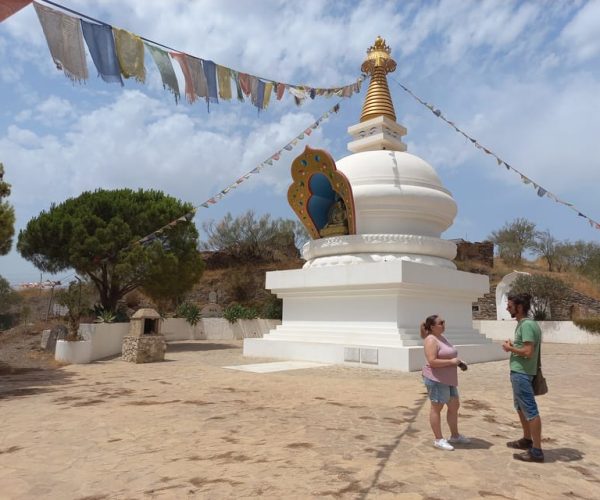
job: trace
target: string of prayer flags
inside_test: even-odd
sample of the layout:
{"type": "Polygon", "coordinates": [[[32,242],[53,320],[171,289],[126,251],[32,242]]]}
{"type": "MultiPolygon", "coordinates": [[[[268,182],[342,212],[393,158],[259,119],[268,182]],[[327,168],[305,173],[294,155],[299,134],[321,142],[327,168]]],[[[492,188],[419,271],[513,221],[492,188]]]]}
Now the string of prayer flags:
{"type": "MultiPolygon", "coordinates": [[[[272,155],[266,160],[236,180],[218,193],[196,207],[186,214],[172,221],[153,232],[141,238],[133,243],[133,245],[148,245],[157,239],[164,231],[173,227],[182,222],[190,222],[196,214],[197,209],[201,207],[208,208],[218,202],[230,192],[248,179],[253,175],[258,173],[267,166],[273,165],[273,161],[278,161],[283,150],[289,151],[299,143],[300,136],[304,137],[304,133],[301,133],[282,148],[272,155]]],[[[306,129],[315,129],[333,113],[337,113],[340,108],[340,104],[338,103],[323,114],[311,125],[306,129]]]]}
{"type": "Polygon", "coordinates": [[[512,171],[519,175],[522,182],[526,185],[531,185],[534,189],[538,197],[546,197],[574,211],[579,216],[588,220],[590,227],[600,230],[600,223],[592,219],[575,208],[572,203],[564,201],[526,176],[518,170],[506,162],[491,150],[483,146],[476,140],[457,127],[455,123],[446,118],[440,110],[432,105],[421,99],[408,88],[393,78],[392,76],[391,79],[418,102],[430,110],[434,115],[447,123],[459,133],[467,139],[478,149],[495,158],[498,166],[504,166],[508,171],[512,171]]]}
{"type": "MultiPolygon", "coordinates": [[[[290,151],[305,137],[305,133],[302,132],[294,138],[280,149],[271,155],[257,166],[237,179],[235,181],[215,195],[199,205],[198,207],[208,208],[210,206],[215,204],[232,190],[237,188],[241,184],[253,175],[258,173],[267,166],[272,166],[275,161],[279,161],[283,151],[290,151]]],[[[338,103],[333,107],[324,113],[311,125],[306,128],[311,130],[316,128],[333,113],[337,113],[340,108],[340,104],[338,103]]]]}
{"type": "MultiPolygon", "coordinates": [[[[58,68],[73,80],[83,81],[88,78],[84,44],[84,38],[100,77],[105,81],[123,83],[122,77],[135,79],[141,83],[145,83],[146,71],[144,63],[144,49],[148,49],[161,76],[164,88],[174,94],[176,104],[180,98],[178,81],[170,59],[175,59],[181,67],[185,83],[186,100],[191,104],[203,97],[207,103],[218,103],[219,98],[229,101],[232,97],[232,79],[235,84],[238,101],[244,102],[247,97],[258,110],[266,109],[274,92],[277,100],[281,100],[286,90],[293,96],[296,104],[300,105],[308,98],[340,96],[348,98],[360,91],[363,75],[351,84],[342,87],[322,88],[284,83],[238,71],[179,51],[95,19],[49,0],[42,0],[62,10],[33,2],[52,56],[58,68]],[[66,11],[78,17],[70,16],[61,11],[66,11]]],[[[2,0],[0,15],[10,15],[14,8],[22,8],[32,0],[2,0]]]]}
{"type": "Polygon", "coordinates": [[[164,231],[173,227],[180,223],[187,222],[191,222],[196,212],[196,208],[193,208],[191,211],[166,224],[157,230],[151,233],[136,241],[133,245],[147,245],[156,240],[158,236],[164,233],[164,231]]]}
{"type": "Polygon", "coordinates": [[[0,23],[6,19],[14,14],[29,4],[33,0],[3,0],[0,4],[0,23]]]}
{"type": "Polygon", "coordinates": [[[52,57],[56,67],[64,72],[67,77],[73,81],[82,81],[87,80],[88,74],[82,33],[79,20],[55,10],[34,2],[34,7],[46,39],[52,57]]]}

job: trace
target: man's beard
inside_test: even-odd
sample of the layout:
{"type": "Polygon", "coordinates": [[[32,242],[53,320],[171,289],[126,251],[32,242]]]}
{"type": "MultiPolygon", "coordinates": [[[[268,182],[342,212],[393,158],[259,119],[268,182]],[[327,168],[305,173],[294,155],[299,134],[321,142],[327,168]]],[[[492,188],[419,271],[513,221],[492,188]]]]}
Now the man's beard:
{"type": "Polygon", "coordinates": [[[516,316],[516,312],[509,312],[511,316],[511,318],[515,318],[516,316]]]}

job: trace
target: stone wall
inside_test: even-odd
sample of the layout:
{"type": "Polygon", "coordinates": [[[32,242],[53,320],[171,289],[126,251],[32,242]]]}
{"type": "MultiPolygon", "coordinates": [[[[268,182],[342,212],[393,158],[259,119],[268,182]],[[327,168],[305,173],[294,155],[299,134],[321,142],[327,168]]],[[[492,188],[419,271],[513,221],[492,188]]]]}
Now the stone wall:
{"type": "Polygon", "coordinates": [[[496,286],[494,285],[490,287],[490,292],[479,298],[472,306],[472,316],[473,320],[497,320],[496,297],[495,293],[496,291],[496,286]]]}
{"type": "Polygon", "coordinates": [[[491,241],[475,242],[470,242],[460,239],[456,240],[452,240],[457,246],[457,254],[455,260],[458,261],[468,261],[481,263],[489,267],[493,267],[494,259],[494,245],[491,241]]]}
{"type": "Polygon", "coordinates": [[[139,337],[127,336],[123,337],[122,352],[122,359],[129,362],[142,363],[164,361],[166,346],[165,337],[162,335],[148,335],[139,337]]]}

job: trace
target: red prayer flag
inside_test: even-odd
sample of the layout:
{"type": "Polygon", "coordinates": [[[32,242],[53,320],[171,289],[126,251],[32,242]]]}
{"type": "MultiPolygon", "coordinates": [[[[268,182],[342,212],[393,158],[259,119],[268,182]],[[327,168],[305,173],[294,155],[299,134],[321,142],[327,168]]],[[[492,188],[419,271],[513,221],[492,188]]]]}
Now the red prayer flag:
{"type": "Polygon", "coordinates": [[[281,100],[284,94],[286,86],[284,83],[278,83],[277,86],[277,100],[281,100]]]}
{"type": "Polygon", "coordinates": [[[32,2],[32,0],[3,0],[0,3],[0,23],[17,12],[32,2]]]}
{"type": "Polygon", "coordinates": [[[243,92],[248,97],[251,93],[251,80],[250,75],[243,73],[239,73],[239,80],[240,86],[243,92]]]}

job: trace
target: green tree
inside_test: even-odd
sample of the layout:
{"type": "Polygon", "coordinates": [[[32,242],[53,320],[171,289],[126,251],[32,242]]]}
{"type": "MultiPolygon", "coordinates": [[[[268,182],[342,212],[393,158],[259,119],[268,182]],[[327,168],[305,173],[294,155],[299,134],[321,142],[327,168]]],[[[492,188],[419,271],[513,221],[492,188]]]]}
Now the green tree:
{"type": "Polygon", "coordinates": [[[12,306],[20,302],[20,297],[17,292],[12,289],[9,283],[4,277],[0,276],[0,315],[8,313],[12,306]]]}
{"type": "Polygon", "coordinates": [[[520,264],[522,260],[522,256],[524,251],[534,248],[536,232],[534,223],[522,218],[518,218],[513,221],[504,225],[500,230],[492,232],[488,238],[497,246],[499,255],[506,262],[510,264],[520,264]]]}
{"type": "Polygon", "coordinates": [[[519,275],[513,282],[510,289],[510,293],[527,293],[532,297],[531,308],[534,319],[539,320],[544,320],[548,318],[548,310],[552,304],[564,297],[568,292],[568,287],[562,280],[548,276],[539,274],[533,275],[519,275]]]}
{"type": "Polygon", "coordinates": [[[198,232],[191,222],[182,222],[175,224],[143,245],[135,242],[191,211],[193,207],[159,191],[121,189],[85,192],[76,198],[69,199],[58,205],[53,205],[28,223],[26,228],[19,233],[17,248],[21,255],[42,271],[55,273],[73,269],[81,276],[86,276],[97,289],[104,310],[115,311],[119,299],[136,288],[142,288],[154,298],[176,297],[190,289],[201,278],[203,263],[197,250],[198,232]]]}
{"type": "Polygon", "coordinates": [[[562,266],[560,261],[563,257],[561,250],[562,246],[559,240],[552,236],[548,229],[545,231],[540,231],[535,234],[535,240],[532,249],[535,254],[545,259],[547,263],[549,272],[553,272],[562,266]]]}
{"type": "Polygon", "coordinates": [[[91,305],[93,294],[89,284],[84,283],[80,280],[74,281],[69,284],[68,288],[58,290],[56,294],[56,303],[67,308],[67,322],[68,334],[65,340],[78,341],[78,332],[80,319],[89,309],[91,305]]]}
{"type": "Polygon", "coordinates": [[[271,259],[277,250],[284,250],[292,245],[297,248],[307,240],[308,236],[302,225],[296,221],[281,219],[271,219],[270,215],[266,214],[257,219],[253,211],[249,210],[244,214],[235,218],[228,212],[223,219],[217,223],[213,220],[208,221],[203,224],[203,228],[209,238],[201,245],[204,250],[225,251],[234,257],[241,259],[271,259]]]}
{"type": "Polygon", "coordinates": [[[0,255],[6,255],[10,250],[12,246],[12,241],[14,234],[14,225],[15,219],[14,208],[7,202],[2,200],[10,195],[12,186],[3,180],[4,172],[4,166],[0,161],[0,255]]]}

